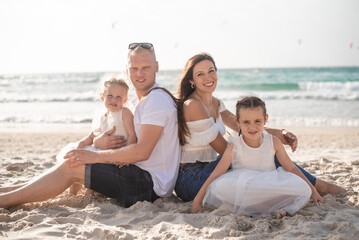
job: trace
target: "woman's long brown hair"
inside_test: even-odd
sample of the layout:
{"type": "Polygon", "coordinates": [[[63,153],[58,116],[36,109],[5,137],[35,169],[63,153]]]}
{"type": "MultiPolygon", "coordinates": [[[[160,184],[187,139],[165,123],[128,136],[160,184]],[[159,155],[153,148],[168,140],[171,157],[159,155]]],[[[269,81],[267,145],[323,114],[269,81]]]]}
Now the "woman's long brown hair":
{"type": "Polygon", "coordinates": [[[184,118],[183,105],[180,100],[173,96],[173,94],[166,89],[162,87],[154,87],[145,94],[146,97],[151,91],[156,89],[160,89],[164,91],[173,99],[174,103],[175,106],[177,110],[178,126],[178,133],[179,141],[181,145],[185,145],[186,142],[185,137],[188,133],[189,132],[184,118]]]}

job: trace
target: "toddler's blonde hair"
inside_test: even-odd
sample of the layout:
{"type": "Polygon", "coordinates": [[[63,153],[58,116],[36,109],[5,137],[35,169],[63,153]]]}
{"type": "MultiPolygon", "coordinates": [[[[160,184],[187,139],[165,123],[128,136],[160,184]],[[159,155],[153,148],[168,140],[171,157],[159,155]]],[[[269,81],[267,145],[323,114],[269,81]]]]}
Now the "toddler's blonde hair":
{"type": "Polygon", "coordinates": [[[129,89],[129,86],[126,80],[125,79],[124,74],[122,74],[108,73],[101,77],[97,90],[97,93],[101,96],[104,94],[108,87],[112,84],[116,84],[120,86],[125,88],[127,91],[128,93],[129,89]]]}
{"type": "Polygon", "coordinates": [[[102,94],[103,93],[104,93],[110,85],[115,84],[125,88],[128,92],[129,88],[129,87],[126,81],[127,80],[125,80],[121,78],[116,78],[114,77],[108,80],[104,81],[103,88],[102,94]]]}

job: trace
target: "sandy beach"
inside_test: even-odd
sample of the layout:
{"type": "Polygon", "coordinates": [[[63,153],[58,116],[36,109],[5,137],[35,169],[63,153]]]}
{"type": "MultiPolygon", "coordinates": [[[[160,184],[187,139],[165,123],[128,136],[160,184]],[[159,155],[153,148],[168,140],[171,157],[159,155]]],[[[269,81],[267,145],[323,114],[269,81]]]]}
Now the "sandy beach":
{"type": "MultiPolygon", "coordinates": [[[[311,202],[296,214],[279,219],[269,216],[258,218],[243,216],[237,216],[221,208],[213,210],[206,208],[203,213],[191,214],[191,202],[184,203],[174,195],[170,198],[158,199],[154,203],[140,202],[127,209],[122,207],[114,200],[99,196],[84,196],[83,192],[76,196],[69,195],[65,192],[54,199],[37,203],[25,204],[7,209],[0,209],[0,238],[19,239],[46,239],[57,238],[84,239],[198,239],[285,239],[289,238],[308,239],[356,239],[359,235],[359,128],[349,127],[332,128],[326,127],[288,127],[287,129],[296,134],[299,140],[298,150],[290,155],[292,159],[316,176],[324,180],[332,181],[346,189],[346,193],[338,195],[326,195],[324,204],[316,205],[311,202]]],[[[63,146],[79,139],[86,134],[86,130],[66,131],[39,131],[35,130],[19,131],[11,131],[3,129],[0,133],[0,187],[23,183],[42,173],[56,164],[56,155],[63,146]]]]}

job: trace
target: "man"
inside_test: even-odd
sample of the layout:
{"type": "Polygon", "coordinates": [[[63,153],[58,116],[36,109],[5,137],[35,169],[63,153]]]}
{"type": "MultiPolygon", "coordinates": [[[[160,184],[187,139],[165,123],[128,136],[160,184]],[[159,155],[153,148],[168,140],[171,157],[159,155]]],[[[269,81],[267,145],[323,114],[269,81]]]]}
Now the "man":
{"type": "Polygon", "coordinates": [[[180,154],[180,147],[178,138],[177,111],[172,99],[165,91],[158,89],[150,90],[157,86],[156,77],[158,70],[158,65],[152,43],[131,43],[129,47],[127,67],[127,73],[135,89],[137,96],[137,103],[134,110],[134,121],[137,143],[125,147],[114,149],[108,149],[121,145],[123,140],[116,138],[112,138],[106,134],[93,140],[96,147],[107,150],[96,152],[79,149],[71,151],[65,155],[66,162],[58,166],[36,180],[24,185],[19,189],[0,196],[0,207],[7,207],[24,203],[45,200],[59,195],[72,184],[76,182],[83,184],[87,187],[110,197],[118,199],[124,206],[128,207],[139,201],[153,201],[159,197],[171,196],[177,178],[180,154]]]}

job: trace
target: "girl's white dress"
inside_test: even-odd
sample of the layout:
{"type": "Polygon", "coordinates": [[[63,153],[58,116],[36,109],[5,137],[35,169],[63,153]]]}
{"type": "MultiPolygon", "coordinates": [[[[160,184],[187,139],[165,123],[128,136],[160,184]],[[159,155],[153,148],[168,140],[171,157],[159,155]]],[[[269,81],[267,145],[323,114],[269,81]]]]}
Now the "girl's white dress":
{"type": "MultiPolygon", "coordinates": [[[[127,133],[124,126],[122,115],[122,110],[124,109],[122,109],[116,112],[108,112],[107,116],[103,114],[94,118],[92,122],[92,132],[93,132],[95,136],[97,136],[107,131],[112,129],[114,125],[116,128],[115,132],[111,135],[119,135],[124,136],[126,140],[128,138],[127,133]]],[[[66,153],[76,148],[78,144],[78,142],[73,142],[75,143],[70,143],[63,148],[62,148],[60,152],[56,157],[56,158],[58,162],[62,162],[64,157],[66,153]]],[[[85,149],[95,151],[100,151],[101,149],[96,148],[92,146],[86,146],[85,149]]]]}
{"type": "Polygon", "coordinates": [[[263,141],[260,147],[256,148],[249,147],[243,140],[243,135],[234,137],[232,142],[234,143],[232,164],[233,170],[224,174],[211,183],[208,188],[202,204],[217,208],[223,205],[230,211],[237,214],[254,216],[258,216],[277,213],[282,210],[292,215],[307,204],[311,195],[311,189],[305,181],[296,175],[286,171],[281,167],[276,169],[274,161],[275,149],[274,151],[272,135],[263,132],[263,141]]]}

